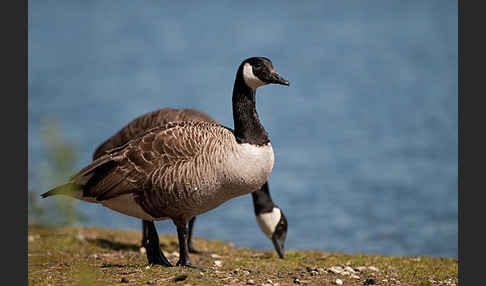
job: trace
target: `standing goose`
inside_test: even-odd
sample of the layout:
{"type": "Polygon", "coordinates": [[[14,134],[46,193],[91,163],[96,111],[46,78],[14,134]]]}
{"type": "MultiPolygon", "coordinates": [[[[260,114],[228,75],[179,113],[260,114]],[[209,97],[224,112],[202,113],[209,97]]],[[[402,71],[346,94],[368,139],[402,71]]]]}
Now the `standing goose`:
{"type": "Polygon", "coordinates": [[[149,130],[121,146],[112,149],[85,167],[71,178],[69,182],[42,194],[42,198],[60,194],[103,205],[121,213],[149,221],[171,219],[177,228],[180,255],[176,265],[201,268],[191,264],[188,249],[188,223],[191,218],[208,211],[235,197],[251,193],[259,189],[268,179],[274,164],[274,153],[266,132],[259,120],[255,107],[255,93],[257,87],[271,83],[289,85],[289,82],[276,73],[270,60],[263,57],[253,57],[243,61],[237,71],[232,98],[234,126],[234,132],[216,123],[187,121],[172,122],[149,130]]]}
{"type": "MultiPolygon", "coordinates": [[[[175,121],[202,121],[216,123],[218,122],[205,113],[194,109],[178,109],[164,108],[143,115],[131,121],[115,134],[99,146],[93,154],[93,161],[105,154],[108,150],[122,145],[126,143],[130,140],[139,136],[149,129],[175,121]]],[[[252,193],[255,215],[260,228],[269,238],[272,242],[279,257],[284,259],[284,246],[287,230],[287,221],[283,213],[277,205],[275,205],[270,196],[267,182],[260,189],[252,193]]],[[[151,264],[160,264],[165,265],[167,260],[160,250],[159,241],[154,222],[143,220],[142,227],[142,245],[146,248],[148,261],[151,264]]],[[[189,253],[200,253],[193,246],[193,232],[196,215],[189,221],[188,244],[188,249],[189,253]]]]}

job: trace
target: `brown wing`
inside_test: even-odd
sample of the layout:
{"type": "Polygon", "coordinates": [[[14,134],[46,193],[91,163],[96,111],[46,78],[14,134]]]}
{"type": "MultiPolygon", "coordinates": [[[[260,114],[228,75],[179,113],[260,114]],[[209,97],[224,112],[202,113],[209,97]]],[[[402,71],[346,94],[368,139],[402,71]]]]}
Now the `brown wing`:
{"type": "Polygon", "coordinates": [[[196,170],[195,163],[205,152],[209,152],[216,146],[223,146],[221,140],[234,140],[232,132],[218,124],[200,122],[171,122],[171,123],[151,129],[143,134],[122,146],[99,158],[83,169],[72,178],[72,182],[83,185],[83,197],[94,197],[99,201],[109,199],[126,193],[141,192],[145,190],[170,191],[175,186],[183,182],[188,175],[187,170],[196,170]]]}
{"type": "Polygon", "coordinates": [[[105,154],[111,149],[122,145],[146,132],[148,130],[168,123],[174,121],[200,121],[218,123],[218,122],[205,113],[192,109],[176,109],[167,108],[163,109],[160,109],[143,115],[131,121],[115,134],[99,146],[93,154],[93,161],[105,154]]]}

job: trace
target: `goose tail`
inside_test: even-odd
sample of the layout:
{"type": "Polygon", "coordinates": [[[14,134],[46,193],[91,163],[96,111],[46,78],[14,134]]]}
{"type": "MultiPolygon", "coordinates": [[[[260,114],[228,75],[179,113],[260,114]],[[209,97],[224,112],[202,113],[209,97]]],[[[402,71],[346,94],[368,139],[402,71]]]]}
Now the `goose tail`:
{"type": "Polygon", "coordinates": [[[54,195],[63,195],[70,196],[75,198],[79,198],[82,197],[82,193],[83,189],[81,185],[74,183],[68,183],[63,185],[62,185],[51,190],[45,193],[41,194],[41,198],[45,198],[54,195]]]}

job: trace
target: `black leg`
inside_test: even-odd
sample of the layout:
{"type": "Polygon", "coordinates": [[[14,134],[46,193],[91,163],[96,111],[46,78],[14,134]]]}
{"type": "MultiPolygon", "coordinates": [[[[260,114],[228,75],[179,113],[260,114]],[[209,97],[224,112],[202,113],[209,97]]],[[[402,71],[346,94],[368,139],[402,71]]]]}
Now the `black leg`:
{"type": "Polygon", "coordinates": [[[157,232],[154,223],[155,222],[143,220],[143,232],[142,230],[143,237],[142,244],[146,249],[147,257],[149,264],[155,264],[170,267],[174,266],[167,260],[160,248],[160,244],[157,232]]]}
{"type": "Polygon", "coordinates": [[[176,223],[178,235],[179,244],[180,252],[179,260],[176,265],[179,266],[183,266],[204,270],[204,268],[196,265],[191,264],[189,256],[187,240],[188,240],[188,230],[186,224],[187,223],[180,223],[178,224],[176,223]]]}
{"type": "Polygon", "coordinates": [[[201,254],[202,252],[194,248],[193,243],[193,239],[194,225],[196,218],[196,216],[189,221],[189,225],[188,242],[188,249],[189,253],[201,254]]]}

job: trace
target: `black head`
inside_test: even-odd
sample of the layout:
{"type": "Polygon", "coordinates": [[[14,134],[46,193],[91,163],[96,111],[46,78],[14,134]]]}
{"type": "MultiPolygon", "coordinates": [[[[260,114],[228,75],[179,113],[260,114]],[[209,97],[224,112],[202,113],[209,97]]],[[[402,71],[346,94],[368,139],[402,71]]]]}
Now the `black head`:
{"type": "Polygon", "coordinates": [[[282,211],[281,212],[281,217],[276,227],[272,236],[272,242],[280,258],[283,259],[284,257],[285,251],[284,247],[286,238],[288,225],[287,226],[287,221],[282,211]]]}
{"type": "Polygon", "coordinates": [[[241,76],[248,87],[255,89],[260,86],[273,83],[274,84],[280,84],[289,86],[289,81],[286,80],[276,72],[271,61],[267,58],[263,57],[254,57],[246,59],[242,62],[239,68],[238,72],[241,76]]]}

